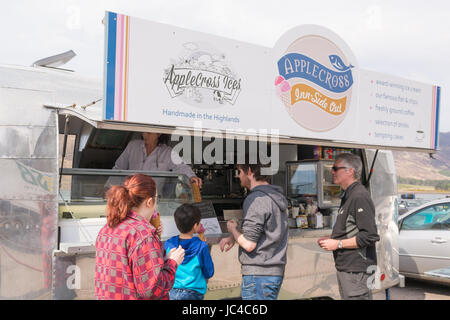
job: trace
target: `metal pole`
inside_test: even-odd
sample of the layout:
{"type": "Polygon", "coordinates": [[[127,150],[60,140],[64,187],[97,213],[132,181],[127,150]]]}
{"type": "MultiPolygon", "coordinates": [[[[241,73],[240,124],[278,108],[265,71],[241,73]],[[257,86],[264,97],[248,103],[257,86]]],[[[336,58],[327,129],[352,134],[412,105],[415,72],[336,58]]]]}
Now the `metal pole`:
{"type": "Polygon", "coordinates": [[[372,175],[373,171],[373,170],[375,163],[379,150],[377,149],[375,154],[374,157],[370,170],[368,178],[365,184],[366,186],[368,185],[372,175]]]}
{"type": "Polygon", "coordinates": [[[65,155],[66,155],[67,139],[69,124],[69,115],[66,115],[65,118],[64,138],[64,141],[62,149],[62,156],[60,169],[59,176],[59,185],[61,188],[62,171],[63,171],[65,155]]]}

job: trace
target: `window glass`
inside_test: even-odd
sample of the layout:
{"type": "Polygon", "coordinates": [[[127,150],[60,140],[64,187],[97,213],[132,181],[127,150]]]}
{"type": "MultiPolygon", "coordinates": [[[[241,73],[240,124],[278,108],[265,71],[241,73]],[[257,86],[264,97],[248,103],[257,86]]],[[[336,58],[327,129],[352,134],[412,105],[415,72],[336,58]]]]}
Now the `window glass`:
{"type": "Polygon", "coordinates": [[[450,230],[450,203],[444,203],[427,207],[409,216],[403,220],[402,229],[407,230],[424,230],[437,229],[450,230]]]}
{"type": "Polygon", "coordinates": [[[340,193],[341,195],[341,186],[334,184],[332,175],[331,171],[332,169],[333,163],[328,164],[324,163],[323,168],[323,205],[331,206],[335,206],[339,207],[341,200],[340,193]]]}
{"type": "Polygon", "coordinates": [[[158,200],[156,210],[163,216],[173,216],[174,210],[184,203],[191,203],[194,201],[192,191],[188,177],[183,175],[170,172],[155,172],[88,169],[65,169],[63,173],[59,195],[60,197],[59,212],[60,218],[91,218],[106,217],[106,193],[111,185],[121,185],[127,176],[136,173],[143,173],[152,176],[157,188],[158,200]]]}
{"type": "Polygon", "coordinates": [[[307,195],[317,195],[317,183],[316,179],[317,175],[317,164],[315,163],[313,164],[294,164],[288,167],[288,179],[289,183],[288,188],[288,196],[307,195]]]}

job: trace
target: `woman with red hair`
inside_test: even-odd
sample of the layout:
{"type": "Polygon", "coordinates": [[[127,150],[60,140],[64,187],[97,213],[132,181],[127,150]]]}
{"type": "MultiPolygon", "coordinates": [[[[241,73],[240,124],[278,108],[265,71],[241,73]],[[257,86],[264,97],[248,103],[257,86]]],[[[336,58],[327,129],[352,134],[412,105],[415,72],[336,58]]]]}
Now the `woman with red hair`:
{"type": "Polygon", "coordinates": [[[156,184],[150,176],[139,174],[127,177],[123,185],[112,186],[107,193],[107,223],[100,231],[97,237],[96,246],[95,293],[97,299],[130,300],[153,299],[170,299],[168,294],[174,283],[175,273],[178,266],[184,260],[184,250],[181,246],[165,255],[164,248],[157,235],[157,231],[149,222],[155,210],[157,201],[156,184]]]}

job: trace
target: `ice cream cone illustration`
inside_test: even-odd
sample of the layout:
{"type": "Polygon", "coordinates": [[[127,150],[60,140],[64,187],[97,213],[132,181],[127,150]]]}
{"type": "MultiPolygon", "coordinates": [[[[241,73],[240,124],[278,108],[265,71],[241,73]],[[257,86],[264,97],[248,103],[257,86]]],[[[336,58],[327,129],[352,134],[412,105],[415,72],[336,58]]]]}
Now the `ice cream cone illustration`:
{"type": "Polygon", "coordinates": [[[290,105],[291,103],[290,91],[291,87],[288,81],[285,80],[282,76],[278,76],[275,81],[276,91],[277,94],[285,105],[290,105]]]}
{"type": "Polygon", "coordinates": [[[284,105],[291,105],[291,97],[289,93],[290,92],[282,92],[279,97],[280,97],[280,98],[284,105]]]}

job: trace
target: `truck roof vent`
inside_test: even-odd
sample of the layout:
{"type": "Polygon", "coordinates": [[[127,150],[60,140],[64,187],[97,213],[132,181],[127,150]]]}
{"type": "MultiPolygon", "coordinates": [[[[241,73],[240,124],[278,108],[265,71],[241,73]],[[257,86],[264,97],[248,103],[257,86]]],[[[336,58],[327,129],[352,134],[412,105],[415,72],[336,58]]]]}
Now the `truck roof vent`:
{"type": "Polygon", "coordinates": [[[42,67],[57,68],[62,65],[66,64],[68,62],[74,57],[76,56],[75,52],[73,50],[69,50],[69,51],[59,54],[35,61],[32,65],[32,67],[36,67],[38,66],[42,67]]]}

